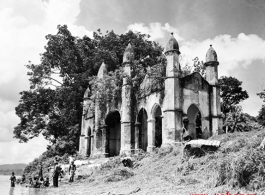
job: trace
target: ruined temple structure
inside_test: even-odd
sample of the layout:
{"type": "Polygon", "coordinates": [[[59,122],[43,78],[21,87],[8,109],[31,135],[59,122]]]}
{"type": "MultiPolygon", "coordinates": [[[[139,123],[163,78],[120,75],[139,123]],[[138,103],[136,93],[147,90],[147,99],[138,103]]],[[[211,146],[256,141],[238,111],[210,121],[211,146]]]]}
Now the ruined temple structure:
{"type": "MultiPolygon", "coordinates": [[[[196,72],[184,77],[181,76],[181,69],[179,61],[180,52],[178,43],[172,34],[166,46],[165,54],[167,61],[166,70],[165,87],[163,93],[159,92],[154,92],[147,95],[137,101],[133,101],[131,92],[132,86],[127,82],[126,78],[123,79],[122,98],[122,102],[113,102],[113,105],[108,105],[106,115],[102,118],[97,103],[93,114],[89,109],[85,111],[82,120],[82,125],[79,150],[80,154],[88,156],[98,155],[108,157],[124,154],[128,156],[141,150],[149,152],[153,151],[157,147],[164,147],[173,144],[179,144],[182,140],[183,117],[189,118],[189,131],[194,140],[199,138],[206,139],[211,136],[222,133],[222,119],[220,107],[220,88],[218,84],[218,65],[217,54],[211,45],[208,51],[207,50],[205,63],[206,71],[206,79],[196,72]]],[[[130,43],[125,50],[123,61],[124,72],[130,76],[132,63],[134,62],[134,50],[130,43]]],[[[106,65],[103,63],[98,72],[98,77],[102,79],[107,72],[106,65]]],[[[89,88],[84,95],[84,108],[90,100],[88,99],[89,88]]],[[[142,85],[152,85],[152,81],[146,77],[142,85]]]]}

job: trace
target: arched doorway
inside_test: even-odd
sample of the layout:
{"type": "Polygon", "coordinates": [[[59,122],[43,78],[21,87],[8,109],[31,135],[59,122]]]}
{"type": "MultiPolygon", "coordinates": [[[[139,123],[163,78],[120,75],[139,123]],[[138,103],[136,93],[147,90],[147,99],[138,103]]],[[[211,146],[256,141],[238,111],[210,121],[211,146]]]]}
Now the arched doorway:
{"type": "Polygon", "coordinates": [[[91,130],[90,126],[89,126],[86,133],[86,138],[85,136],[86,140],[86,145],[87,143],[86,148],[86,155],[89,156],[90,156],[91,152],[91,130]]]}
{"type": "Polygon", "coordinates": [[[121,143],[120,144],[121,134],[121,119],[120,115],[118,111],[113,111],[108,114],[106,118],[105,123],[107,125],[106,130],[106,139],[107,143],[106,144],[106,150],[110,157],[119,155],[120,151],[121,143]]]}
{"type": "Polygon", "coordinates": [[[162,111],[160,106],[158,105],[157,104],[154,110],[153,115],[153,116],[155,120],[155,147],[160,147],[162,144],[162,111]]]}
{"type": "Polygon", "coordinates": [[[148,143],[147,126],[147,113],[145,109],[143,107],[139,112],[137,119],[138,122],[140,123],[139,128],[139,148],[145,151],[147,150],[148,143]]]}
{"type": "Polygon", "coordinates": [[[201,113],[199,109],[196,105],[192,104],[188,109],[187,113],[189,121],[189,131],[191,135],[194,139],[202,138],[202,118],[201,113]]]}

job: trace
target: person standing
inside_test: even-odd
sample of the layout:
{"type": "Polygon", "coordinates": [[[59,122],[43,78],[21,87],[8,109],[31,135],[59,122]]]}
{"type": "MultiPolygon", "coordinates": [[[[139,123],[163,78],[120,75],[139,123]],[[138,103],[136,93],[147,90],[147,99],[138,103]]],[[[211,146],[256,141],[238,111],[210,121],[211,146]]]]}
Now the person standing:
{"type": "Polygon", "coordinates": [[[43,167],[41,162],[40,164],[40,168],[38,176],[41,182],[42,180],[43,182],[43,167]]]}
{"type": "Polygon", "coordinates": [[[59,166],[57,161],[56,160],[55,165],[53,172],[53,177],[52,175],[53,179],[53,185],[54,187],[58,187],[58,181],[61,170],[60,171],[60,166],[59,166]]]}
{"type": "Polygon", "coordinates": [[[76,164],[75,166],[74,161],[72,161],[69,167],[69,173],[70,177],[69,182],[73,182],[74,181],[74,177],[76,169],[76,164]]]}
{"type": "Polygon", "coordinates": [[[11,187],[15,187],[16,178],[14,172],[12,172],[12,174],[10,178],[11,182],[11,187]]]}

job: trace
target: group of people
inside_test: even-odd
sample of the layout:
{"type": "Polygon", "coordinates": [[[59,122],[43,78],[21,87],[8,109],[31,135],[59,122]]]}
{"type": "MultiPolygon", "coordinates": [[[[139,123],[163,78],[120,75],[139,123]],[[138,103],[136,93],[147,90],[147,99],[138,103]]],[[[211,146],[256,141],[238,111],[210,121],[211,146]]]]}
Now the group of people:
{"type": "MultiPolygon", "coordinates": [[[[52,177],[53,177],[53,185],[54,187],[58,187],[58,181],[59,177],[63,177],[63,171],[61,167],[58,163],[59,162],[55,162],[55,164],[52,177]]],[[[69,169],[68,169],[70,177],[69,180],[69,182],[73,182],[74,181],[74,177],[76,169],[76,165],[75,165],[73,160],[72,160],[69,166],[69,169]]]]}
{"type": "MultiPolygon", "coordinates": [[[[29,180],[29,184],[26,186],[36,188],[45,187],[49,187],[50,185],[49,179],[48,175],[44,180],[43,173],[43,167],[41,162],[40,165],[38,173],[33,179],[30,176],[29,180]]],[[[58,160],[56,159],[52,168],[51,163],[48,168],[48,172],[52,172],[53,185],[54,187],[58,187],[58,185],[59,177],[63,178],[64,173],[61,167],[58,163],[58,160]]],[[[69,166],[69,173],[70,177],[69,182],[73,182],[76,169],[76,166],[73,161],[72,160],[69,166]]],[[[16,179],[15,174],[13,171],[12,174],[10,178],[11,183],[11,187],[15,187],[16,179]]],[[[23,174],[20,183],[21,184],[27,183],[26,182],[26,178],[23,174]]]]}

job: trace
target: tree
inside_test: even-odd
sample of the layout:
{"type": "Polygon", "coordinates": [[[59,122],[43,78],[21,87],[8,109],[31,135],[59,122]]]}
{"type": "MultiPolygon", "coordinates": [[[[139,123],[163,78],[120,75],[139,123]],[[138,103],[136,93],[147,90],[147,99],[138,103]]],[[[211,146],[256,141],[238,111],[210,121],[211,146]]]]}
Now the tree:
{"type": "MultiPolygon", "coordinates": [[[[258,123],[263,126],[265,126],[265,105],[262,105],[262,106],[257,117],[258,123]]],[[[257,93],[257,94],[263,101],[264,103],[265,101],[265,90],[261,91],[263,92],[257,93]]]]}
{"type": "Polygon", "coordinates": [[[193,65],[191,65],[191,62],[187,61],[182,69],[182,75],[183,77],[188,75],[194,72],[198,72],[199,73],[205,78],[206,71],[205,73],[206,68],[203,61],[200,61],[198,57],[194,57],[196,58],[192,59],[193,63],[193,65]]]}
{"type": "Polygon", "coordinates": [[[258,123],[263,126],[265,126],[265,105],[262,105],[262,107],[259,112],[257,118],[258,123]]]}
{"type": "Polygon", "coordinates": [[[236,106],[232,106],[230,111],[227,115],[227,119],[224,124],[228,129],[229,132],[242,131],[247,131],[248,129],[247,121],[247,117],[245,115],[242,111],[242,107],[238,105],[234,105],[236,106]]]}
{"type": "Polygon", "coordinates": [[[237,79],[233,77],[228,77],[224,76],[219,79],[220,90],[221,104],[222,113],[223,112],[225,116],[225,119],[226,121],[227,115],[230,111],[232,111],[233,106],[235,106],[239,104],[242,101],[248,98],[249,97],[247,91],[243,90],[241,86],[242,84],[242,82],[237,79]]]}
{"type": "Polygon", "coordinates": [[[58,25],[58,34],[52,35],[46,35],[48,41],[45,47],[45,52],[41,54],[41,64],[32,64],[31,62],[27,65],[30,84],[30,89],[19,94],[21,95],[19,104],[16,108],[16,113],[20,119],[20,123],[14,128],[14,137],[20,140],[20,142],[25,142],[42,134],[53,145],[48,147],[51,150],[57,150],[53,153],[60,155],[67,151],[70,153],[78,149],[82,115],[83,113],[83,95],[88,86],[91,90],[90,97],[93,100],[96,88],[94,84],[97,80],[96,76],[100,65],[104,62],[108,65],[109,77],[109,81],[114,80],[116,82],[109,82],[108,88],[104,92],[112,91],[113,87],[121,89],[123,53],[129,42],[135,47],[135,66],[132,81],[139,83],[143,80],[147,68],[157,64],[164,60],[162,56],[163,48],[156,43],[148,40],[148,35],[138,33],[134,33],[130,31],[125,34],[118,35],[111,31],[104,35],[99,31],[94,33],[93,40],[86,36],[82,38],[72,36],[66,25],[62,26],[58,25]],[[141,71],[141,74],[136,74],[141,71]],[[67,148],[72,146],[72,149],[67,148]]]}

